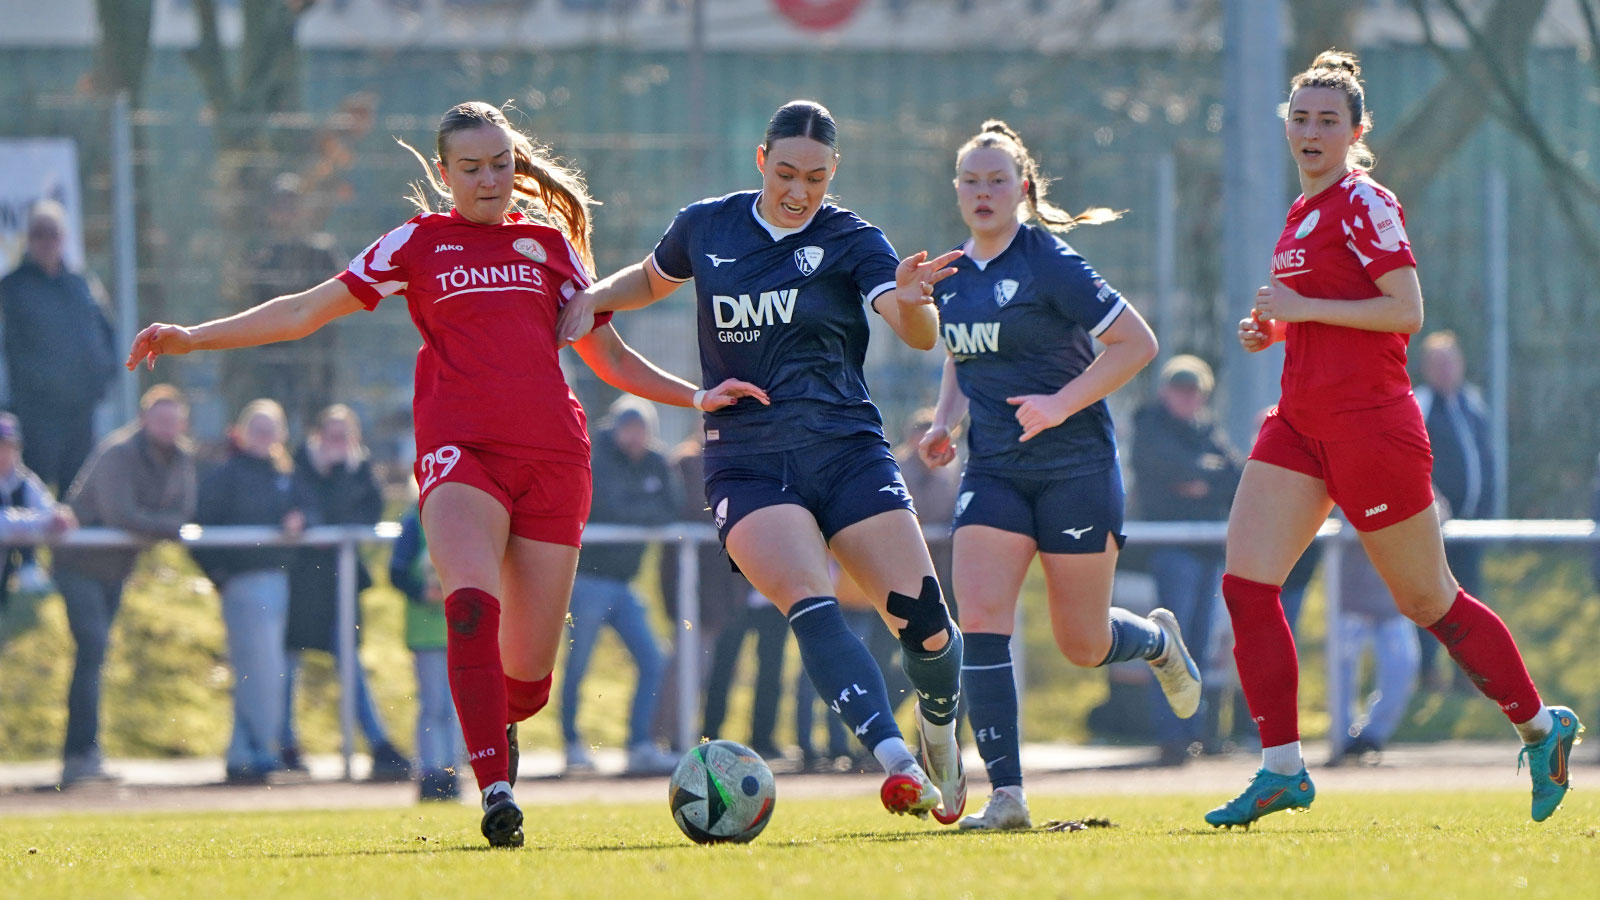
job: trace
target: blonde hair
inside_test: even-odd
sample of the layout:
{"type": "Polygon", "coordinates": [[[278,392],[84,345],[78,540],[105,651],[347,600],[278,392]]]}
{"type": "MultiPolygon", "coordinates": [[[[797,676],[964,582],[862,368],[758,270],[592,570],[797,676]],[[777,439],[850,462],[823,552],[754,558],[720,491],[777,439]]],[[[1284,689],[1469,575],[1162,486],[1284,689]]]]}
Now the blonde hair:
{"type": "Polygon", "coordinates": [[[369,452],[362,438],[362,426],[359,418],[352,408],[342,403],[335,403],[321,410],[316,417],[312,432],[306,439],[308,453],[319,470],[326,467],[322,461],[323,445],[322,434],[328,424],[336,421],[344,423],[348,429],[350,449],[343,464],[348,470],[355,471],[368,456],[369,452]]]}
{"type": "Polygon", "coordinates": [[[1286,118],[1294,95],[1300,89],[1310,87],[1328,88],[1341,91],[1346,95],[1352,126],[1362,126],[1362,137],[1347,150],[1346,163],[1351,166],[1370,170],[1376,163],[1376,158],[1365,140],[1372,130],[1373,123],[1370,111],[1366,109],[1359,62],[1355,54],[1329,49],[1319,54],[1308,68],[1292,78],[1290,84],[1290,101],[1280,105],[1280,117],[1286,118]]]}
{"type": "MultiPolygon", "coordinates": [[[[592,276],[594,268],[591,240],[592,224],[589,207],[599,204],[589,194],[582,174],[576,169],[565,165],[546,148],[511,126],[502,109],[481,101],[468,101],[452,107],[440,120],[436,134],[436,164],[445,165],[448,138],[458,132],[489,126],[501,128],[511,138],[514,167],[512,208],[561,231],[573,245],[592,276]]],[[[424,167],[426,184],[413,181],[408,199],[423,213],[431,212],[430,193],[446,200],[450,198],[449,190],[438,178],[432,165],[414,148],[403,140],[396,137],[397,142],[413,154],[424,167]]]]}
{"type": "Polygon", "coordinates": [[[287,436],[287,419],[283,408],[277,401],[267,398],[259,398],[249,402],[242,408],[233,425],[234,438],[237,445],[239,435],[247,428],[251,420],[260,415],[266,416],[274,422],[278,429],[279,436],[269,449],[268,456],[274,467],[281,473],[289,473],[293,470],[292,460],[285,447],[287,436]]]}
{"type": "Polygon", "coordinates": [[[1047,201],[1046,194],[1050,181],[1039,169],[1037,162],[1028,151],[1015,131],[1003,121],[996,119],[983,122],[978,134],[969,139],[957,152],[957,171],[968,153],[976,149],[991,148],[1002,150],[1010,156],[1025,184],[1025,200],[1030,216],[1037,219],[1049,230],[1063,233],[1081,224],[1103,224],[1120,218],[1123,212],[1104,207],[1093,207],[1075,215],[1047,201]]]}
{"type": "Polygon", "coordinates": [[[180,390],[171,384],[161,383],[148,388],[141,396],[139,406],[141,413],[148,411],[156,405],[162,403],[171,403],[186,411],[189,409],[188,401],[180,390]]]}

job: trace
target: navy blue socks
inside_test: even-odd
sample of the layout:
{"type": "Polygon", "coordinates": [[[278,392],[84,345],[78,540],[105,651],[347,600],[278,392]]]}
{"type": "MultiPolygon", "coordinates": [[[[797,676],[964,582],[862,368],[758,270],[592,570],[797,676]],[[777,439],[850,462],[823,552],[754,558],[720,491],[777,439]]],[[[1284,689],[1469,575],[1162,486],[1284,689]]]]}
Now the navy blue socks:
{"type": "Polygon", "coordinates": [[[901,737],[891,709],[882,675],[862,641],[850,630],[834,597],[811,597],[799,601],[789,610],[788,621],[796,639],[804,668],[821,697],[843,720],[857,738],[870,750],[886,739],[901,737]]]}
{"type": "Polygon", "coordinates": [[[1100,666],[1137,659],[1154,660],[1166,651],[1166,640],[1164,632],[1150,619],[1136,615],[1124,609],[1113,607],[1110,611],[1111,647],[1105,659],[1100,662],[1100,666]]]}
{"type": "Polygon", "coordinates": [[[961,666],[961,676],[966,697],[967,714],[992,787],[1021,786],[1022,778],[1019,755],[1018,704],[1011,658],[1009,635],[992,633],[970,633],[965,636],[964,660],[961,666]]]}

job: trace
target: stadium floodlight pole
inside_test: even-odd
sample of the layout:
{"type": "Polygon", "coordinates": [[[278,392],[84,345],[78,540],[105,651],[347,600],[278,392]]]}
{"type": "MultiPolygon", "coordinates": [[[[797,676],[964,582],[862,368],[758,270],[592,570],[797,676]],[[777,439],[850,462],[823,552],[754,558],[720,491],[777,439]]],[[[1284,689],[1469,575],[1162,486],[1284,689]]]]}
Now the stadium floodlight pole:
{"type": "Polygon", "coordinates": [[[1509,432],[1510,324],[1508,312],[1508,218],[1506,178],[1499,168],[1490,168],[1485,174],[1485,205],[1484,288],[1489,317],[1489,396],[1488,400],[1493,460],[1494,495],[1490,500],[1490,515],[1501,518],[1507,515],[1507,486],[1509,478],[1509,432]]]}
{"type": "Polygon", "coordinates": [[[1343,652],[1342,613],[1343,598],[1342,557],[1346,552],[1356,552],[1349,545],[1354,540],[1353,529],[1336,520],[1329,520],[1321,532],[1330,535],[1324,539],[1325,548],[1321,566],[1325,607],[1325,649],[1326,699],[1330,722],[1328,736],[1332,758],[1336,758],[1350,735],[1352,697],[1347,695],[1341,662],[1343,652]]]}
{"type": "MultiPolygon", "coordinates": [[[[112,208],[114,226],[111,230],[115,276],[116,330],[119,347],[130,346],[140,327],[137,306],[136,217],[130,92],[124,88],[115,94],[111,112],[112,208]]],[[[118,379],[119,389],[113,400],[116,406],[116,422],[132,421],[138,414],[139,378],[125,377],[118,379]]]]}
{"type": "MultiPolygon", "coordinates": [[[[1154,329],[1158,335],[1176,333],[1177,263],[1177,217],[1176,208],[1178,204],[1175,154],[1170,150],[1155,157],[1153,186],[1154,200],[1154,228],[1155,234],[1153,259],[1155,291],[1154,329]]],[[[1168,343],[1162,343],[1160,350],[1160,358],[1152,365],[1157,369],[1173,352],[1168,343]]]]}
{"type": "Polygon", "coordinates": [[[1256,290],[1268,280],[1272,252],[1287,210],[1285,148],[1282,124],[1275,114],[1286,86],[1284,26],[1285,13],[1282,0],[1223,0],[1223,148],[1222,181],[1223,302],[1219,304],[1218,332],[1222,337],[1219,402],[1229,436],[1240,448],[1253,445],[1257,412],[1276,400],[1283,353],[1273,349],[1255,354],[1246,353],[1235,338],[1238,320],[1247,314],[1256,290]]]}
{"type": "Polygon", "coordinates": [[[357,581],[357,540],[347,534],[339,541],[337,572],[338,596],[337,640],[340,687],[340,700],[339,709],[343,776],[346,781],[353,781],[352,763],[354,740],[356,666],[359,665],[356,637],[357,581]]]}
{"type": "Polygon", "coordinates": [[[700,574],[698,569],[700,542],[690,535],[677,540],[678,566],[678,620],[675,624],[678,690],[676,700],[676,742],[679,748],[685,752],[697,746],[700,696],[700,627],[699,590],[700,574]]]}

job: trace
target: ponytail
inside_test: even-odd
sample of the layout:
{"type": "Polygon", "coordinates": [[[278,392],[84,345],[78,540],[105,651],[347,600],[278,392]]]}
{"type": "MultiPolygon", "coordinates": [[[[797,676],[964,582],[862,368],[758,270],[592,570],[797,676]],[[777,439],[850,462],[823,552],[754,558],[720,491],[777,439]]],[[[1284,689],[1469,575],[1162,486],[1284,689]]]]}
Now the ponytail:
{"type": "Polygon", "coordinates": [[[1045,199],[1051,179],[1044,176],[1018,134],[1004,121],[992,118],[983,123],[978,134],[968,140],[957,153],[957,165],[972,149],[993,148],[1003,150],[1011,157],[1025,186],[1025,201],[1030,216],[1052,231],[1064,233],[1079,225],[1103,224],[1117,219],[1126,211],[1117,211],[1104,207],[1092,207],[1074,215],[1045,199]]]}
{"type": "MultiPolygon", "coordinates": [[[[589,194],[581,172],[564,164],[546,148],[511,126],[502,109],[480,101],[471,101],[454,106],[441,118],[436,135],[436,163],[444,164],[448,138],[457,132],[490,125],[503,129],[511,139],[514,164],[512,208],[561,231],[576,250],[591,275],[594,271],[591,236],[593,227],[588,207],[599,204],[589,194]]],[[[448,189],[436,176],[434,167],[415,148],[396,137],[397,142],[414,155],[425,170],[425,182],[412,182],[407,198],[421,213],[433,212],[429,194],[447,200],[450,196],[448,189]]]]}

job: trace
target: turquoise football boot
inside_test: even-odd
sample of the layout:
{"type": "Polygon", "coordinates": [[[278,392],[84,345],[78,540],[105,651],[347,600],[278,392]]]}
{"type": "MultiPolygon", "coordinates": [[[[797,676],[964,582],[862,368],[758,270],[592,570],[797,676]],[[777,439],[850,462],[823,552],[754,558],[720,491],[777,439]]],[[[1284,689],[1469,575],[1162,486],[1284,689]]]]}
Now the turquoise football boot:
{"type": "Polygon", "coordinates": [[[1315,787],[1303,767],[1300,772],[1292,776],[1279,775],[1262,768],[1252,777],[1249,787],[1237,798],[1207,813],[1204,820],[1215,827],[1249,826],[1260,817],[1277,811],[1308,809],[1315,797],[1315,787]]]}
{"type": "Polygon", "coordinates": [[[1544,740],[1537,744],[1525,744],[1519,756],[1518,770],[1526,761],[1532,780],[1532,819],[1540,823],[1549,818],[1562,802],[1570,786],[1568,759],[1572,748],[1580,740],[1579,736],[1585,729],[1572,709],[1558,706],[1550,708],[1554,726],[1544,740]]]}

